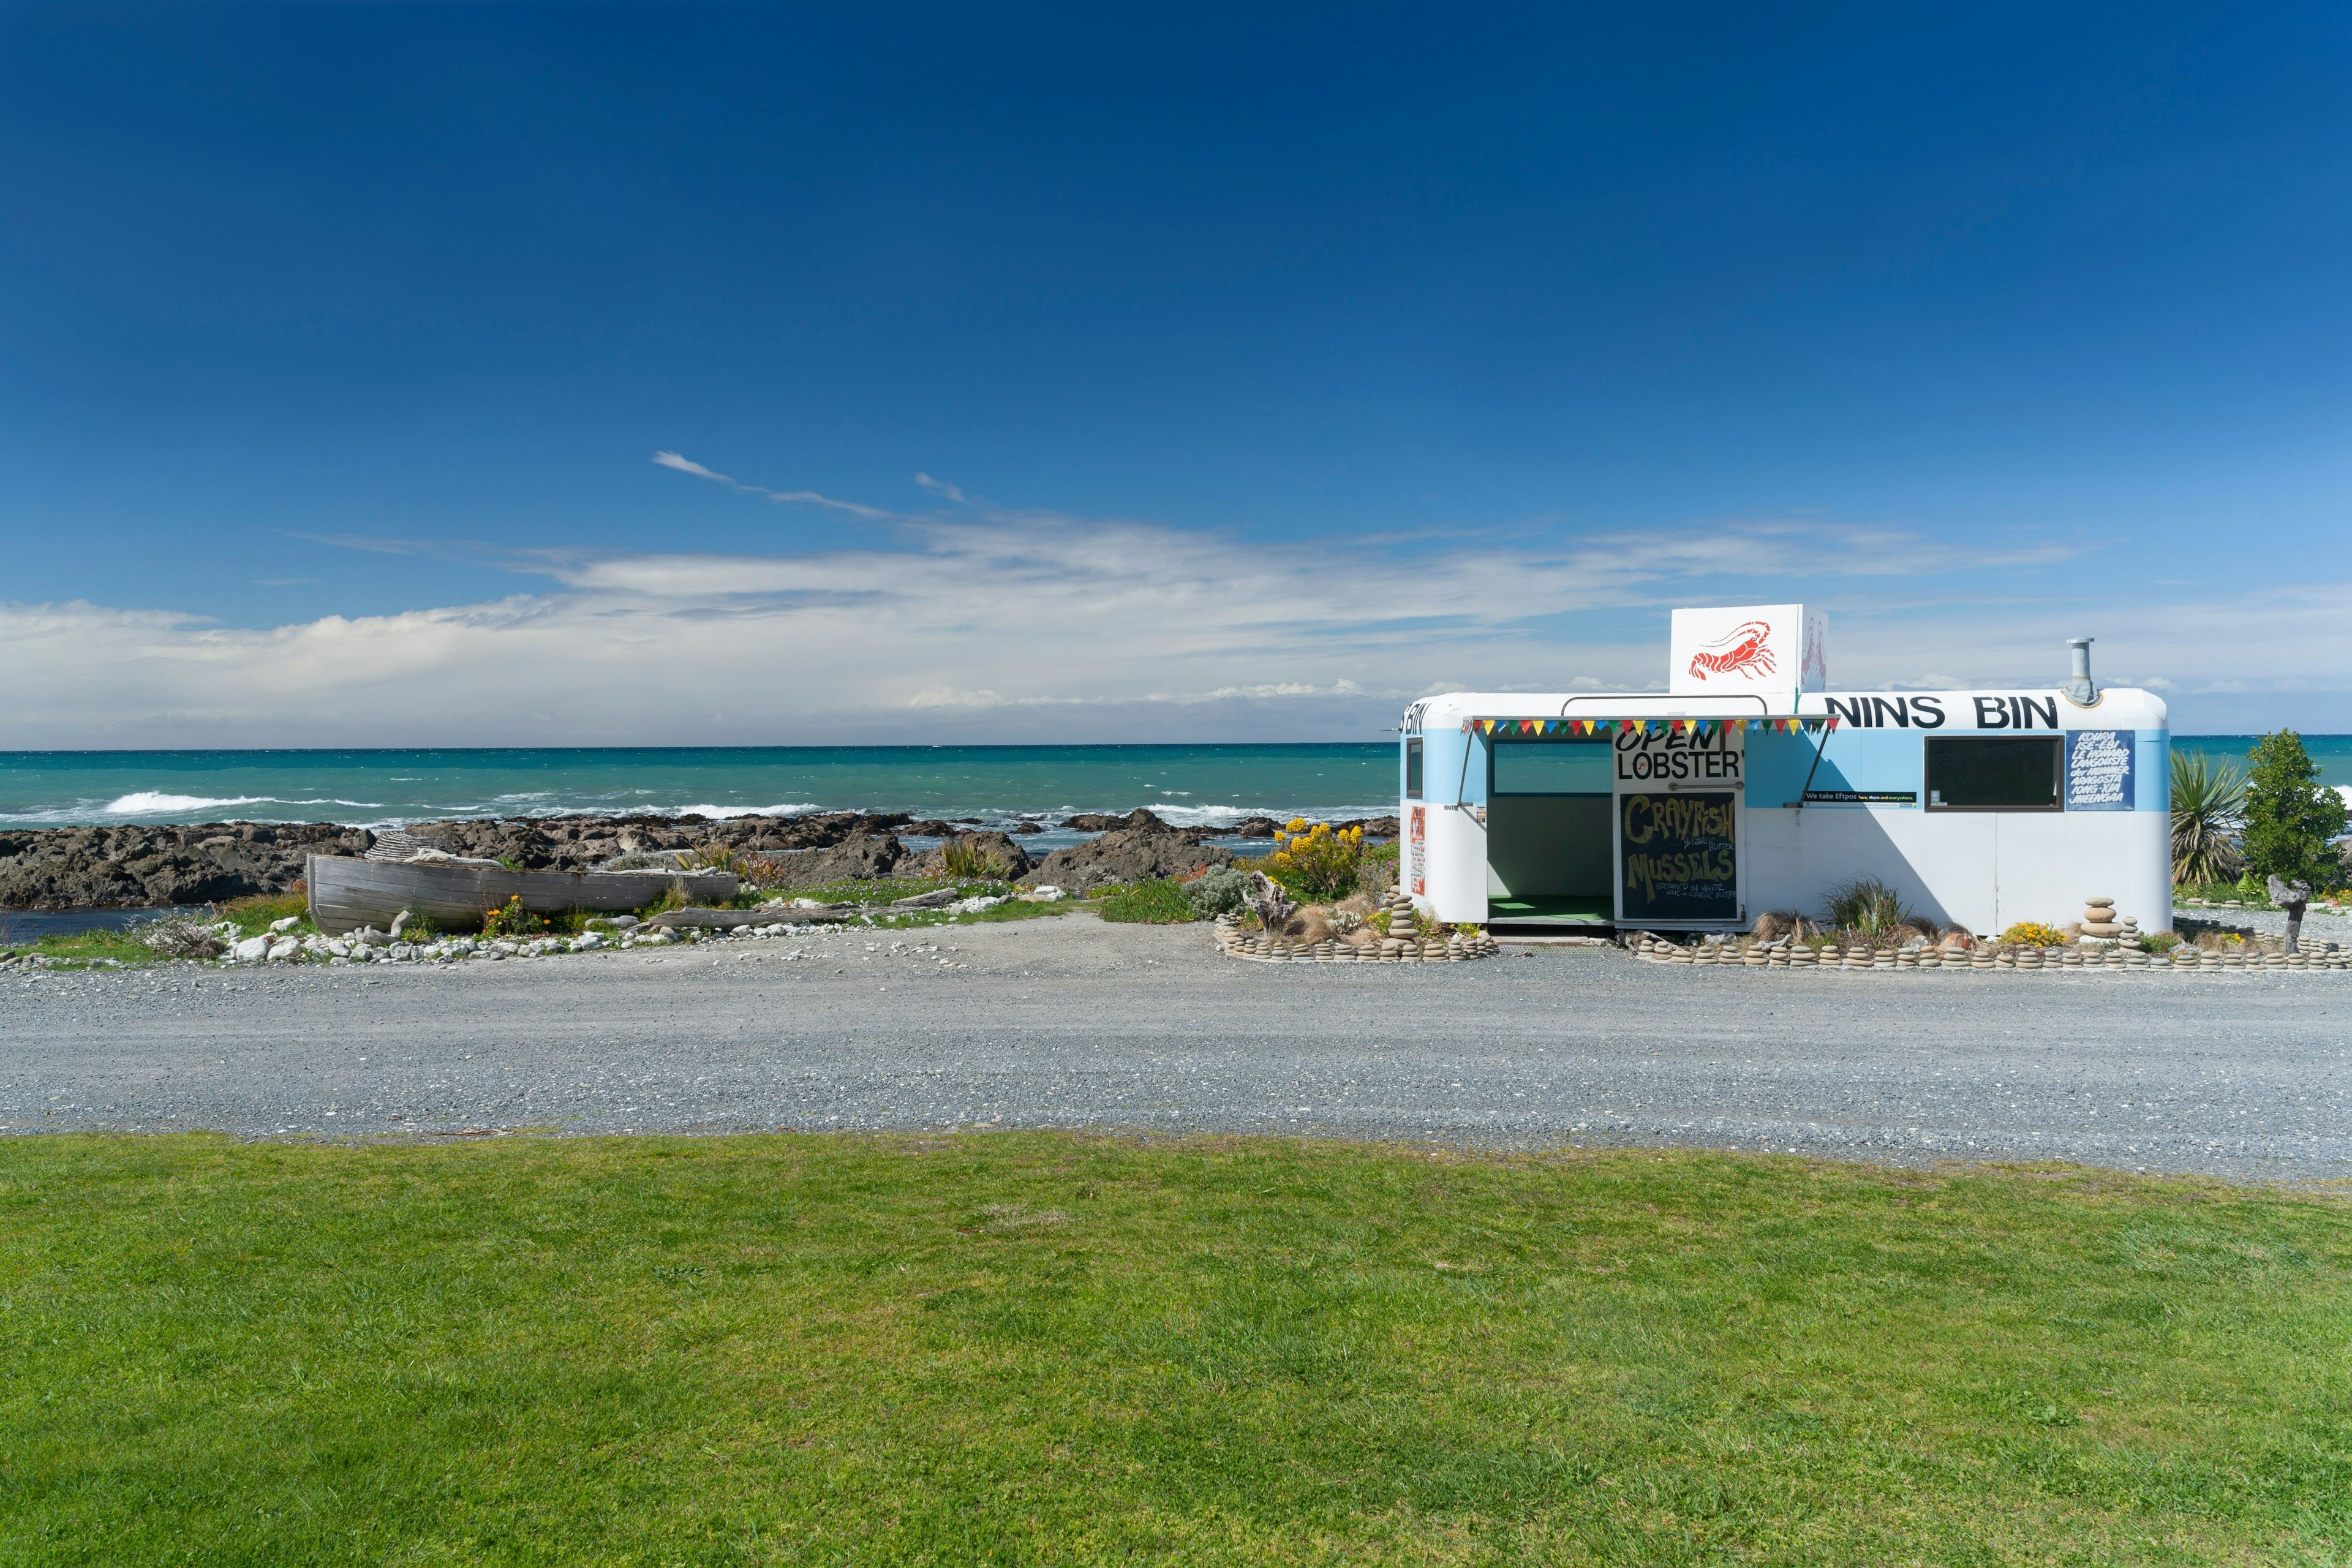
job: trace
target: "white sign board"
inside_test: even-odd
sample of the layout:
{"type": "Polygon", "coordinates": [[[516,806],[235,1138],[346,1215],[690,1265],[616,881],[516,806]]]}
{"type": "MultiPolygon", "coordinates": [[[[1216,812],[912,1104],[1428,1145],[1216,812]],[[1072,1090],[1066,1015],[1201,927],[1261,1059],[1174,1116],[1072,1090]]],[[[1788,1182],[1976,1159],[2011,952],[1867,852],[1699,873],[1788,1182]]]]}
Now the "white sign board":
{"type": "Polygon", "coordinates": [[[1820,689],[1826,682],[1825,617],[1817,612],[1809,616],[1801,605],[1675,609],[1671,620],[1670,695],[1680,697],[1760,696],[1774,709],[1792,709],[1798,692],[1820,689]]]}

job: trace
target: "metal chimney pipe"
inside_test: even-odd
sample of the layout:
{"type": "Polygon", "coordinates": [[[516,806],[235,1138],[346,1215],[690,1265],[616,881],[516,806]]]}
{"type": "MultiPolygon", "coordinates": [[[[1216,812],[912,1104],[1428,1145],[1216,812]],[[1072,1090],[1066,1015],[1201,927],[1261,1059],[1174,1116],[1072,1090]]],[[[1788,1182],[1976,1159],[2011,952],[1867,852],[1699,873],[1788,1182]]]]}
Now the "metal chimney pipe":
{"type": "Polygon", "coordinates": [[[2087,706],[2097,700],[2097,691],[2091,676],[2090,660],[2090,646],[2095,639],[2090,637],[2068,638],[2072,668],[2071,678],[2063,689],[2066,696],[2076,704],[2087,706]]]}

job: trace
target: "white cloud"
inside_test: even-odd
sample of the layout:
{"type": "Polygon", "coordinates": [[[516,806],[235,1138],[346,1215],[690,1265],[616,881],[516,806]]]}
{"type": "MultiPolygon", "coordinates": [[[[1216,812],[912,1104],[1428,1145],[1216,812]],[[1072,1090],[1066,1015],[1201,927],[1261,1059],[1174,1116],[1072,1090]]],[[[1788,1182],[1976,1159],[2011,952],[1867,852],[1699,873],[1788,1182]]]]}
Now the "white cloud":
{"type": "Polygon", "coordinates": [[[896,521],[899,514],[806,490],[778,490],[741,482],[676,453],[667,450],[655,452],[650,460],[657,465],[719,483],[738,493],[756,495],[779,503],[808,504],[832,509],[869,521],[896,521]]]}
{"type": "MultiPolygon", "coordinates": [[[[1376,736],[1410,698],[1449,688],[1656,689],[1664,676],[1664,605],[1803,599],[1832,609],[1832,677],[1843,687],[2053,682],[2063,676],[2066,634],[2096,631],[2101,679],[2172,680],[2182,714],[2205,702],[2233,718],[2183,727],[2251,729],[2264,701],[2352,716],[2352,584],[2153,609],[2075,597],[2043,605],[1888,593],[1901,573],[1934,572],[1940,590],[2013,589],[2019,566],[2058,557],[2030,540],[2005,551],[1973,540],[1965,557],[1904,530],[1764,520],[1586,536],[1559,544],[1470,540],[1274,546],[1144,523],[996,510],[907,520],[896,534],[906,547],[840,549],[793,555],[543,552],[506,562],[550,586],[488,603],[253,629],[89,603],[0,606],[0,667],[9,670],[0,746],[578,743],[811,743],[870,741],[1332,738],[1376,736]]],[[[679,470],[733,484],[673,453],[679,470]]]]}
{"type": "Polygon", "coordinates": [[[695,476],[717,481],[731,489],[747,489],[726,476],[719,473],[676,452],[664,450],[654,453],[650,460],[656,464],[695,476]]]}

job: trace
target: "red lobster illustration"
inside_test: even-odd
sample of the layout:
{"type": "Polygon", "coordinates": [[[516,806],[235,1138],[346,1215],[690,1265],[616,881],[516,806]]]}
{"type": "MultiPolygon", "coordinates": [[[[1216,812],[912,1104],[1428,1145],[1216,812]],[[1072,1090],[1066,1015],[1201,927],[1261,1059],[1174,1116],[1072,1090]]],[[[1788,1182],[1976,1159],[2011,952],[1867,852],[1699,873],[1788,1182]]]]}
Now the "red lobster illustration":
{"type": "Polygon", "coordinates": [[[1738,671],[1751,676],[1775,674],[1776,666],[1767,644],[1772,629],[1768,624],[1751,621],[1743,625],[1694,654],[1688,673],[1703,681],[1709,676],[1738,671]]]}

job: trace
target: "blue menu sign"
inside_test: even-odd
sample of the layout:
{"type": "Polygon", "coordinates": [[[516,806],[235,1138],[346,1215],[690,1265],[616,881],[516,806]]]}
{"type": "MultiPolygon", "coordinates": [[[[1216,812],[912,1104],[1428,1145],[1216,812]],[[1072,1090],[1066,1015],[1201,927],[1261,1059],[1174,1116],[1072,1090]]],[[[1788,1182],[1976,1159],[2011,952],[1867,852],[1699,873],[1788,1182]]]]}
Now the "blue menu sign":
{"type": "Polygon", "coordinates": [[[2133,808],[2135,756],[2134,735],[2131,731],[2076,730],[2067,736],[2065,810],[2128,810],[2133,808]]]}

